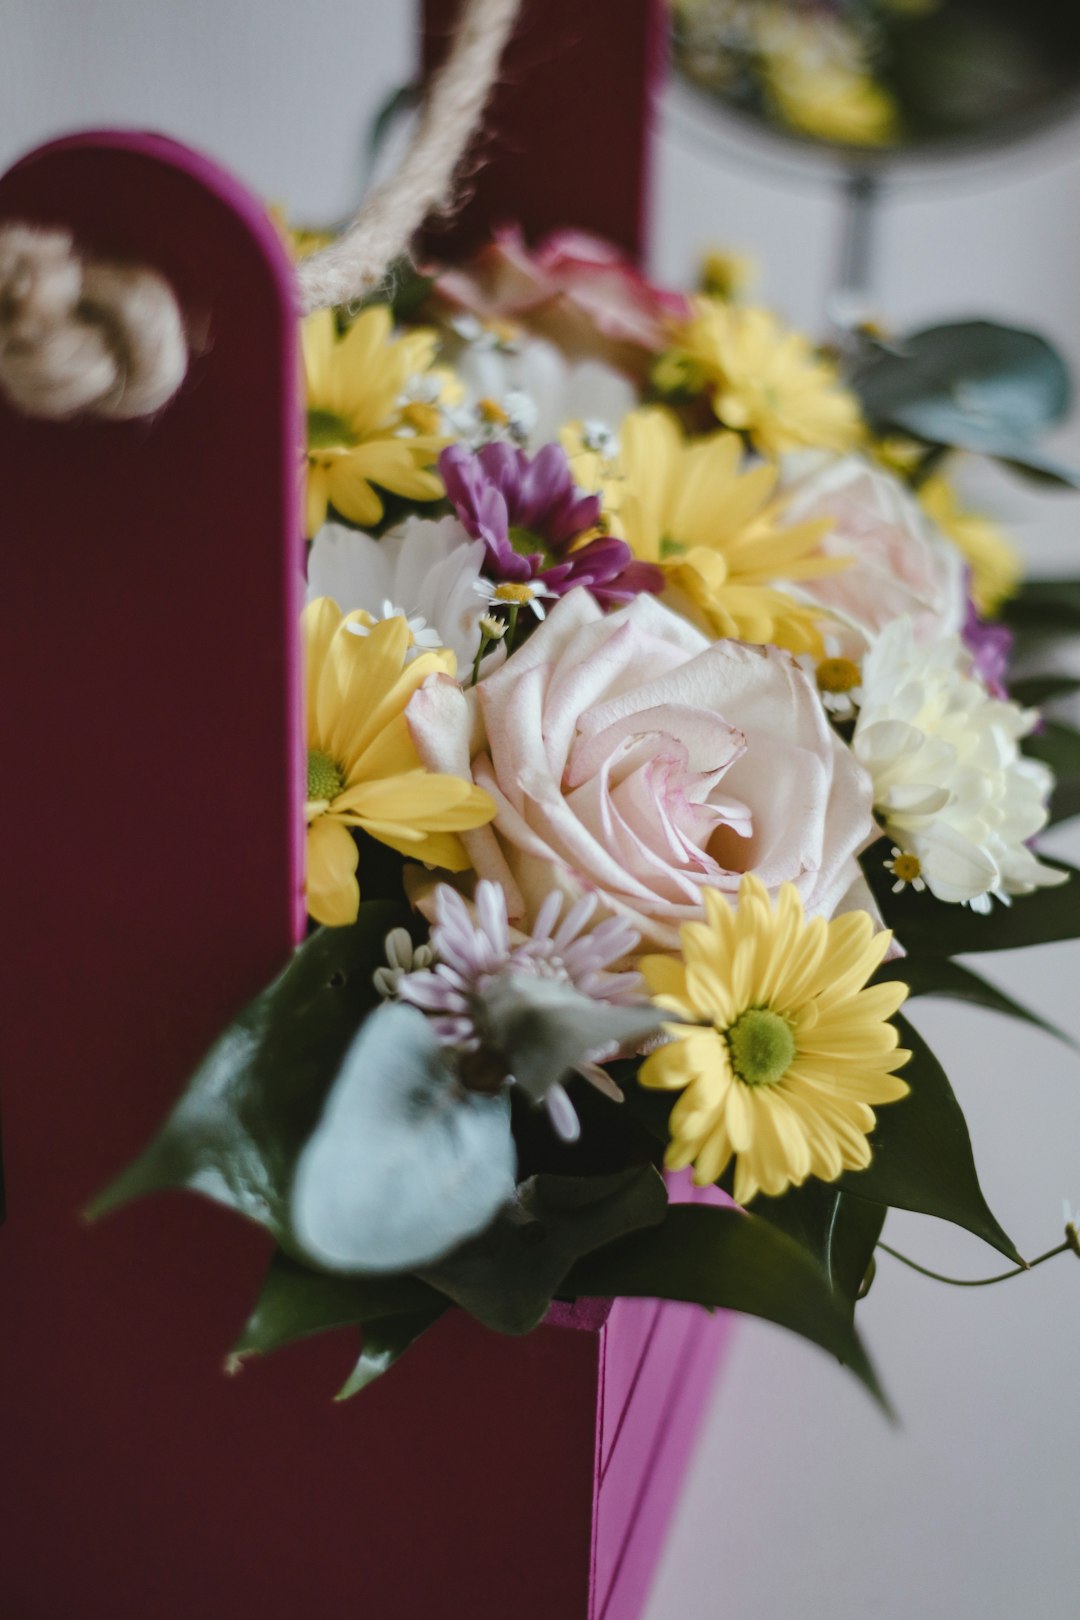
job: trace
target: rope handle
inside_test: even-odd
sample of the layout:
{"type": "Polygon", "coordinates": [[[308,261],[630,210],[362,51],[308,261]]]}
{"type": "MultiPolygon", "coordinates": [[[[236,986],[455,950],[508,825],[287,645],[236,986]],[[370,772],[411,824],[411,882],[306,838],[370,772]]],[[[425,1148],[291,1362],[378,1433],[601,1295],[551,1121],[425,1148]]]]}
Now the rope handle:
{"type": "MultiPolygon", "coordinates": [[[[118,421],[151,416],[168,404],[183,384],[190,348],[183,314],[167,280],[152,268],[83,258],[68,231],[11,222],[0,226],[0,390],[15,407],[30,417],[64,420],[83,415],[118,421]]],[[[466,0],[453,48],[433,82],[406,152],[396,172],[372,192],[336,241],[297,266],[302,312],[349,303],[380,283],[391,263],[405,253],[428,213],[449,204],[458,166],[479,124],[519,10],[520,0],[466,0]]]]}

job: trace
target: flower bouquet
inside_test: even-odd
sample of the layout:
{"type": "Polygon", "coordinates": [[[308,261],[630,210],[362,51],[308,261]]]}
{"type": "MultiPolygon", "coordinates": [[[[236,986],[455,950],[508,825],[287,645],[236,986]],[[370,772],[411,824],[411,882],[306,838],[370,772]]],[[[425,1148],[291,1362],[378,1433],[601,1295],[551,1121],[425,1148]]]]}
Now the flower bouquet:
{"type": "Polygon", "coordinates": [[[531,249],[509,230],[467,267],[407,273],[358,309],[314,314],[303,327],[308,409],[306,671],[308,936],[282,974],[221,1034],[153,1142],[97,1200],[98,1212],[160,1188],[190,1187],[266,1228],[278,1249],[235,1361],[328,1328],[359,1328],[360,1353],[342,1394],[366,1387],[454,1306],[502,1334],[528,1334],[561,1302],[637,1295],[750,1312],[792,1328],[838,1357],[883,1399],[853,1319],[891,1205],[952,1220],[1025,1267],[980,1191],[966,1126],[943,1069],[900,1009],[919,994],[954,995],[1010,1016],[1031,1016],[954,957],[1077,935],[1080,925],[1068,867],[1032,848],[1047,822],[1077,808],[1077,734],[1039,709],[1076,682],[1014,673],[1030,637],[1080,628],[1076,583],[1022,585],[1014,550],[991,520],[966,509],[952,476],[961,455],[991,455],[1042,477],[1075,483],[1035,442],[1068,402],[1062,362],[1035,334],[973,321],[894,338],[861,332],[839,360],[743,297],[744,266],[714,254],[693,297],[656,289],[602,242],[566,232],[531,249]]]}

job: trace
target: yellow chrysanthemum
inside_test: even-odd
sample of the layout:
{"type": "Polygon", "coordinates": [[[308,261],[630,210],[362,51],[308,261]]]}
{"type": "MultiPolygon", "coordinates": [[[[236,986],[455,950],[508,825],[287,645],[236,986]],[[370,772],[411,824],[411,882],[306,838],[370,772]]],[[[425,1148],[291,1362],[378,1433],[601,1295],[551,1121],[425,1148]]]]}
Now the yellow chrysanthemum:
{"type": "Polygon", "coordinates": [[[831,920],[805,920],[797,889],[783,884],[774,909],[761,881],[750,874],[741,879],[737,910],[717,891],[705,890],[706,922],[682,926],[682,957],[646,956],[639,965],[658,1004],[697,1023],[668,1025],[671,1041],[646,1058],[639,1075],[643,1085],[683,1092],[670,1115],[671,1139],[665,1162],[671,1170],[693,1164],[698,1185],[713,1183],[735,1157],[734,1198],[745,1205],[760,1191],[773,1197],[813,1176],[828,1181],[871,1162],[868,1134],[875,1125],[874,1107],[902,1098],[910,1088],[894,1074],[911,1055],[897,1046],[897,1030],[889,1020],[909,993],[903,983],[866,984],[884,956],[892,934],[877,932],[868,913],[855,910],[831,920]]]}
{"type": "Polygon", "coordinates": [[[375,524],[383,515],[383,502],[374,485],[415,500],[435,500],[444,492],[431,468],[447,439],[440,434],[440,414],[432,401],[409,401],[409,387],[421,373],[433,375],[436,396],[442,387],[441,374],[431,372],[438,342],[434,332],[418,328],[394,338],[389,308],[376,304],[362,310],[343,336],[338,336],[333,312],[324,309],[307,318],[301,331],[307,391],[308,452],[307,457],[307,533],[311,537],[325,521],[329,502],[346,520],[361,525],[375,524]]]}
{"type": "Polygon", "coordinates": [[[375,622],[363,611],[344,615],[333,600],[323,597],[308,604],[303,617],[306,648],[307,802],[307,896],[309,912],[318,922],[336,926],[355,921],[360,897],[357,878],[358,850],[349,828],[358,827],[386,845],[421,862],[459,872],[469,864],[458,834],[492,820],[496,807],[487,793],[459,777],[425,771],[411,739],[404,712],[414,692],[432,673],[454,674],[455,660],[450,651],[426,652],[409,659],[412,635],[403,616],[375,622]]]}
{"type": "Polygon", "coordinates": [[[979,613],[986,617],[993,617],[1016,591],[1023,575],[1020,558],[998,524],[984,514],[963,508],[946,476],[934,475],[922,481],[917,492],[924,508],[942,531],[957,547],[968,561],[971,571],[970,585],[972,598],[979,613]]]}
{"type": "Polygon", "coordinates": [[[576,478],[590,478],[603,495],[611,529],[625,539],[638,559],[659,564],[666,576],[665,600],[711,636],[780,645],[794,652],[822,652],[821,608],[803,605],[770,583],[813,578],[847,566],[847,559],[822,557],[819,544],[829,525],[823,520],[787,525],[781,523],[782,500],[776,497],[777,468],[766,461],[745,468],[744,446],[738,434],[721,431],[697,440],[686,440],[673,414],[653,406],[632,412],[621,425],[619,461],[605,464],[585,458],[571,436],[569,443],[576,478]]]}
{"type": "Polygon", "coordinates": [[[834,365],[817,353],[803,333],[784,328],[768,310],[698,296],[691,300],[693,315],[675,328],[673,350],[661,359],[655,375],[660,386],[708,387],[716,418],[727,426],[747,433],[761,451],[772,456],[807,447],[843,451],[856,447],[865,433],[857,400],[840,382],[834,365]]]}

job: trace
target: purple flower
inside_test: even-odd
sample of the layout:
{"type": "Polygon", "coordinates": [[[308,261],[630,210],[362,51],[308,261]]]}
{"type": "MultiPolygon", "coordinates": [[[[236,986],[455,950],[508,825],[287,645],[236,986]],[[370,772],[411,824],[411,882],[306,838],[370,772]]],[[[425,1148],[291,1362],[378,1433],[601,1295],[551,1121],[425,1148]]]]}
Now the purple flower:
{"type": "Polygon", "coordinates": [[[975,671],[993,697],[1004,700],[1008,697],[1005,680],[1013,643],[1013,634],[1006,626],[981,619],[969,598],[962,633],[964,643],[972,655],[975,671]]]}
{"type": "Polygon", "coordinates": [[[486,544],[485,572],[502,582],[526,582],[538,578],[557,596],[584,585],[604,608],[626,602],[642,591],[660,592],[664,583],[661,569],[634,559],[627,543],[613,536],[599,535],[578,545],[574,543],[598,525],[601,509],[600,497],[583,493],[575,486],[564,450],[556,444],[545,445],[533,458],[505,443],[495,441],[474,452],[459,444],[443,450],[437,465],[448,496],[466,530],[486,544]]]}
{"type": "MultiPolygon", "coordinates": [[[[646,998],[642,978],[637,972],[613,972],[609,969],[637,947],[640,935],[622,918],[610,917],[585,933],[597,904],[595,896],[586,896],[574,903],[559,923],[562,897],[553,891],[540,907],[532,933],[515,944],[511,941],[505,893],[499,884],[483,879],[477,884],[474,910],[448,885],[440,885],[435,897],[436,921],[430,936],[436,964],[430,969],[408,972],[396,979],[392,993],[429,1014],[439,1040],[464,1052],[475,1052],[481,1044],[473,1019],[474,998],[503,973],[527,974],[560,981],[594,1000],[617,1005],[633,1004],[646,998]]],[[[556,1131],[570,1141],[578,1135],[577,1117],[561,1085],[551,1085],[544,1099],[556,1131]]],[[[621,1093],[603,1069],[594,1061],[581,1063],[578,1071],[607,1094],[621,1101],[621,1093]]]]}

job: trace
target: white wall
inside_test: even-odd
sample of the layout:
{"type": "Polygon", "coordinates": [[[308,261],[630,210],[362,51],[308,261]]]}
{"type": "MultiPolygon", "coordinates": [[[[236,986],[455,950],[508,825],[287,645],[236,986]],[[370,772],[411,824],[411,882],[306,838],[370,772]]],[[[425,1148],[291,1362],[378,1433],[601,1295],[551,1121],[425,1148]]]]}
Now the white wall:
{"type": "MultiPolygon", "coordinates": [[[[1080,1546],[1074,1530],[1078,1503],[1080,1278],[1070,1257],[998,1290],[951,1291],[914,1277],[886,1258],[860,1318],[904,1423],[891,1431],[854,1383],[820,1354],[764,1324],[743,1325],[707,1424],[646,1620],[826,1620],[1073,1620],[1080,1611],[1080,1546]]],[[[151,125],[209,150],[298,217],[317,220],[346,212],[356,193],[363,131],[377,103],[411,71],[416,26],[410,0],[4,0],[0,8],[0,166],[51,134],[95,124],[151,125]]],[[[1071,133],[1001,169],[900,193],[888,207],[880,249],[881,310],[894,325],[950,312],[995,314],[1042,327],[1080,363],[1080,152],[1071,133]]],[[[1025,1254],[1056,1241],[1063,1196],[1080,1205],[1080,1061],[1047,1038],[993,1018],[938,1004],[918,1014],[965,1105],[987,1196],[1025,1254]]],[[[686,278],[706,242],[748,246],[762,257],[766,294],[804,323],[818,321],[835,254],[836,200],[807,180],[787,181],[744,160],[717,162],[672,130],[660,139],[654,263],[669,277],[686,278]]],[[[989,958],[988,974],[1080,1037],[1079,945],[989,958]]],[[[1080,499],[1033,494],[998,477],[988,485],[1016,521],[1031,558],[1045,570],[1080,570],[1080,499]]],[[[889,1219],[888,1237],[926,1261],[970,1275],[997,1269],[994,1255],[954,1229],[899,1214],[889,1219]]],[[[1057,839],[1058,851],[1080,857],[1080,837],[1057,839]]],[[[1067,431],[1061,445],[1080,458],[1080,433],[1067,431]]]]}

